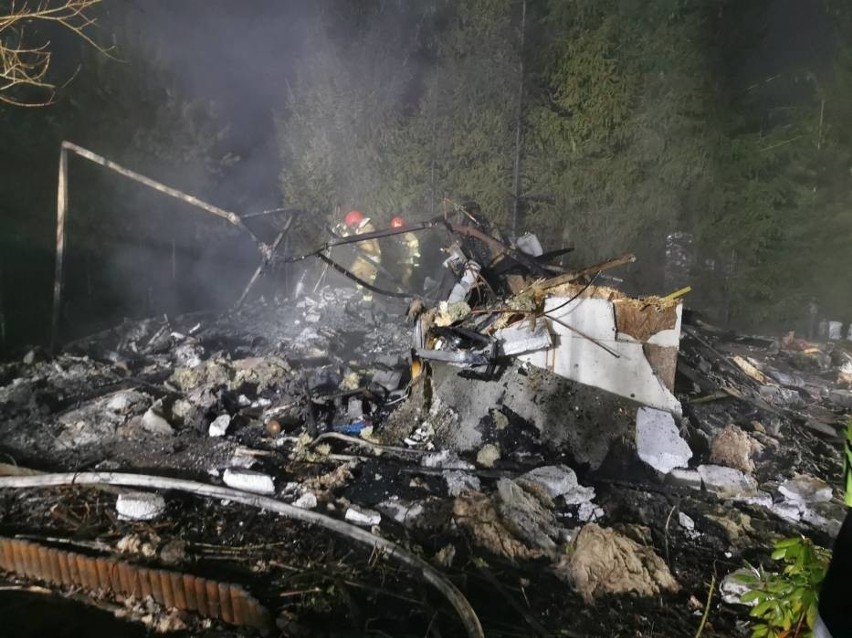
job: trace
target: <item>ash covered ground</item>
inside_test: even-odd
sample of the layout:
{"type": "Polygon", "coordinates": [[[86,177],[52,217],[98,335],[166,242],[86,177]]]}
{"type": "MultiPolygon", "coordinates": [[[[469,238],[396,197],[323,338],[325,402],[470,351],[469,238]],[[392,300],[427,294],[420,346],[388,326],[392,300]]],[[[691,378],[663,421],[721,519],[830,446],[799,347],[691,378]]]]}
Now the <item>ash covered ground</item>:
{"type": "MultiPolygon", "coordinates": [[[[801,533],[828,547],[841,519],[839,434],[850,409],[848,343],[817,344],[767,337],[743,337],[694,321],[683,326],[675,389],[683,407],[682,419],[508,357],[486,376],[438,362],[411,362],[412,329],[401,304],[351,310],[352,289],[327,287],[297,300],[257,301],[238,312],[133,322],[69,345],[54,358],[33,350],[24,360],[0,366],[0,443],[4,474],[11,476],[48,472],[118,472],[178,478],[260,494],[383,538],[431,566],[464,595],[487,636],[694,636],[705,610],[711,578],[715,583],[703,636],[748,636],[748,607],[738,603],[727,575],[747,565],[769,564],[772,540],[801,533]]],[[[2,537],[26,539],[68,551],[240,585],[268,611],[266,631],[276,635],[465,635],[458,610],[413,567],[336,530],[237,502],[174,490],[150,490],[140,498],[134,488],[67,486],[2,490],[2,537]]],[[[5,579],[16,586],[47,585],[65,601],[83,598],[124,619],[156,631],[188,635],[253,635],[260,630],[224,621],[224,612],[202,614],[125,591],[64,585],[6,570],[5,579]]]]}

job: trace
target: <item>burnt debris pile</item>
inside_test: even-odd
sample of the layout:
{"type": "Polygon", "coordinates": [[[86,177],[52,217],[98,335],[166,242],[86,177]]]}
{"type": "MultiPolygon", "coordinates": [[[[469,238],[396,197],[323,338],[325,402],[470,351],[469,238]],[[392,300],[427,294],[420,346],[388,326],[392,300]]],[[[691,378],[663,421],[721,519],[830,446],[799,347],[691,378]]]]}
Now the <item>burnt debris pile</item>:
{"type": "MultiPolygon", "coordinates": [[[[637,635],[654,627],[656,635],[694,635],[703,617],[709,586],[745,564],[766,561],[774,538],[801,533],[827,545],[842,520],[840,436],[852,405],[852,356],[849,341],[812,342],[725,332],[683,312],[683,289],[665,297],[633,298],[606,284],[606,272],[632,260],[630,255],[574,271],[558,267],[531,236],[510,245],[473,221],[458,224],[443,220],[418,226],[440,229],[446,238],[441,269],[417,280],[423,294],[382,296],[382,273],[374,282],[327,278],[282,297],[248,301],[230,313],[150,318],[70,343],[54,357],[33,349],[23,360],[0,365],[0,443],[3,492],[0,567],[7,583],[46,585],[66,596],[81,597],[162,632],[189,631],[195,635],[344,635],[637,635]],[[372,302],[352,301],[366,283],[376,291],[372,302]]],[[[703,636],[746,635],[747,608],[726,590],[711,599],[703,636]]],[[[352,280],[352,272],[329,257],[328,245],[314,254],[352,280]]]]}

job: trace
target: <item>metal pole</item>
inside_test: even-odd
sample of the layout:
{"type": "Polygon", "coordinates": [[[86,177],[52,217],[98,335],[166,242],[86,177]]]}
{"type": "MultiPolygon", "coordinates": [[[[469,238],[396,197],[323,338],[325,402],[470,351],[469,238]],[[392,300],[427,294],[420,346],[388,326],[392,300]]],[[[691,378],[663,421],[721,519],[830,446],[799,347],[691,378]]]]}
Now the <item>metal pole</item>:
{"type": "Polygon", "coordinates": [[[65,140],[62,144],[63,149],[71,150],[78,155],[112,170],[128,178],[143,184],[153,189],[197,207],[207,212],[223,219],[236,226],[251,236],[259,245],[263,245],[253,232],[245,225],[240,217],[235,213],[225,210],[163,184],[122,166],[84,148],[65,140]]]}
{"type": "Polygon", "coordinates": [[[52,354],[57,343],[62,291],[63,268],[65,245],[65,224],[67,215],[68,203],[67,178],[67,151],[64,143],[61,149],[58,173],[57,200],[56,249],[52,316],[50,350],[52,354]]]}

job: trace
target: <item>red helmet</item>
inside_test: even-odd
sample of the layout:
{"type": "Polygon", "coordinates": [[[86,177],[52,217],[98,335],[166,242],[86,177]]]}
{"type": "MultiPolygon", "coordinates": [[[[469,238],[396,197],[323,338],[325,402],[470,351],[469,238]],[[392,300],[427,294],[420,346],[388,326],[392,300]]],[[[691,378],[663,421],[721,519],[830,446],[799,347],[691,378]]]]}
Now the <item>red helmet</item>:
{"type": "Polygon", "coordinates": [[[347,213],[344,219],[344,223],[351,228],[357,227],[364,219],[364,215],[359,211],[355,210],[351,210],[351,211],[347,213]]]}
{"type": "Polygon", "coordinates": [[[396,216],[391,219],[390,224],[391,228],[401,228],[405,226],[405,220],[400,216],[396,216]]]}

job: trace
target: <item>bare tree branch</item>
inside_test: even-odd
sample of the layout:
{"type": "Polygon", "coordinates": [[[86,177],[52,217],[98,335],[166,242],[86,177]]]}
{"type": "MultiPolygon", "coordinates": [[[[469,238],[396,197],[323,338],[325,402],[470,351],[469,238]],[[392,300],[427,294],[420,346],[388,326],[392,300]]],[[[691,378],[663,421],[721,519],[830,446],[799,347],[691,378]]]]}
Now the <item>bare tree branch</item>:
{"type": "Polygon", "coordinates": [[[35,107],[50,104],[54,98],[56,85],[48,79],[52,58],[49,41],[44,41],[44,36],[31,35],[34,30],[29,28],[40,23],[57,25],[69,31],[102,53],[109,54],[108,50],[97,43],[89,34],[96,26],[96,21],[91,12],[102,0],[12,0],[6,14],[0,16],[0,102],[17,106],[35,107]]]}

